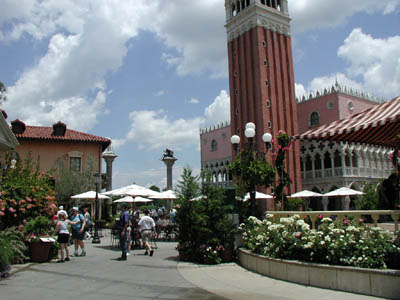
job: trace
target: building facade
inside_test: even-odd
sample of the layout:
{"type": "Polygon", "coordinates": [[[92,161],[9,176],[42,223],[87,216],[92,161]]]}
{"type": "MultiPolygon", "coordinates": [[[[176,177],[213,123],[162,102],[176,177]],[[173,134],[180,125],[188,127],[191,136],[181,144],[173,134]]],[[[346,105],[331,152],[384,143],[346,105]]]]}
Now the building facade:
{"type": "Polygon", "coordinates": [[[201,160],[201,166],[202,170],[207,170],[211,176],[213,183],[219,186],[228,188],[233,186],[232,177],[229,171],[229,166],[232,162],[232,147],[230,142],[231,132],[231,127],[229,121],[212,127],[200,130],[201,160]]]}
{"type": "MultiPolygon", "coordinates": [[[[284,130],[291,136],[296,136],[313,128],[352,116],[382,102],[384,99],[378,99],[366,93],[342,86],[338,83],[331,87],[311,94],[300,99],[295,98],[289,15],[287,0],[225,0],[226,26],[228,38],[228,48],[231,112],[230,135],[240,135],[242,148],[245,141],[244,134],[245,124],[250,121],[256,124],[256,132],[255,141],[260,152],[267,152],[261,137],[266,132],[270,132],[274,138],[280,130],[284,130]]],[[[365,183],[378,181],[389,176],[392,169],[389,157],[391,149],[367,144],[361,144],[309,141],[296,141],[289,153],[286,167],[294,182],[286,193],[290,194],[305,189],[323,193],[345,186],[360,190],[365,183]]],[[[201,168],[209,171],[213,177],[213,182],[221,186],[232,187],[233,182],[228,167],[235,155],[228,137],[230,124],[226,123],[215,127],[200,130],[201,152],[201,168]]],[[[339,198],[316,199],[309,205],[314,209],[343,209],[343,204],[339,198]]]]}
{"type": "Polygon", "coordinates": [[[55,123],[52,127],[38,126],[29,126],[19,120],[15,120],[11,122],[11,129],[20,144],[15,149],[15,158],[24,160],[29,154],[33,161],[39,162],[40,171],[46,172],[54,168],[63,166],[80,173],[92,160],[95,172],[101,172],[102,168],[102,154],[111,143],[109,139],[77,131],[73,130],[67,128],[66,124],[61,122],[55,123]]]}
{"type": "MultiPolygon", "coordinates": [[[[301,177],[303,189],[311,190],[320,193],[325,193],[344,186],[361,191],[364,183],[375,183],[391,174],[393,167],[389,157],[392,149],[385,147],[368,144],[359,144],[339,142],[324,142],[313,140],[303,140],[300,144],[300,153],[301,177]]],[[[321,92],[317,92],[301,99],[297,99],[297,106],[300,134],[312,128],[352,116],[384,101],[365,93],[348,88],[337,83],[333,86],[321,92]]],[[[201,130],[200,134],[201,142],[201,163],[202,169],[208,169],[213,176],[213,182],[221,186],[232,187],[232,182],[228,167],[233,158],[226,155],[232,147],[229,140],[222,136],[227,134],[228,123],[218,126],[201,130]]],[[[343,203],[341,198],[310,199],[309,206],[315,210],[338,210],[343,209],[343,203]]]]}
{"type": "MultiPolygon", "coordinates": [[[[281,129],[291,136],[298,135],[298,128],[295,93],[290,30],[290,20],[287,0],[246,0],[242,1],[225,0],[226,16],[226,25],[228,44],[229,75],[230,95],[231,135],[239,135],[242,148],[245,142],[244,132],[246,123],[251,122],[256,125],[255,145],[256,151],[268,153],[262,140],[262,135],[268,132],[275,138],[281,129]]],[[[299,159],[299,142],[294,142],[287,155],[286,166],[290,176],[300,178],[301,174],[299,159]]],[[[301,180],[295,180],[289,188],[289,193],[301,189],[301,180]]]]}

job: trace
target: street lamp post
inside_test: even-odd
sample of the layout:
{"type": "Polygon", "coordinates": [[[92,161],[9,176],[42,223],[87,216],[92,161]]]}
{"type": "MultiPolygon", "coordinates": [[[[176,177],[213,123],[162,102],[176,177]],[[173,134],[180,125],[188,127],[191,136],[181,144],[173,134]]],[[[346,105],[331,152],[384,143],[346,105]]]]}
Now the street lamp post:
{"type": "MultiPolygon", "coordinates": [[[[245,135],[248,141],[249,153],[249,155],[255,155],[253,154],[254,146],[253,139],[255,135],[255,124],[251,122],[250,122],[246,124],[245,129],[245,135]]],[[[251,181],[249,195],[250,193],[251,208],[252,214],[255,215],[256,213],[256,183],[251,181]]],[[[240,137],[237,135],[233,135],[231,138],[231,142],[233,145],[235,153],[236,154],[238,153],[240,141],[240,137]]],[[[266,145],[266,150],[268,153],[272,139],[272,135],[269,133],[264,133],[262,137],[262,138],[266,145]]],[[[261,154],[265,155],[265,153],[261,154]]]]}
{"type": "Polygon", "coordinates": [[[96,172],[94,175],[94,181],[96,189],[95,204],[95,232],[92,241],[93,244],[97,244],[101,243],[98,233],[98,189],[101,182],[101,180],[100,173],[96,172]]]}

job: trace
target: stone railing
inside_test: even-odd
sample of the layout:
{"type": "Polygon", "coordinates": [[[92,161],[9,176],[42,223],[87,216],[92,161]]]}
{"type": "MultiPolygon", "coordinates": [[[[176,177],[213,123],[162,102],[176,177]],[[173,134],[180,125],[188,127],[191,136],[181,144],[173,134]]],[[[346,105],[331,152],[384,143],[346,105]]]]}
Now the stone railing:
{"type": "Polygon", "coordinates": [[[360,222],[363,216],[371,216],[375,226],[378,226],[378,221],[381,215],[390,215],[394,222],[394,234],[400,235],[399,228],[400,210],[350,210],[346,211],[268,211],[264,213],[274,215],[274,219],[278,221],[282,217],[287,217],[295,215],[298,215],[303,218],[310,217],[312,225],[312,228],[316,228],[316,222],[319,218],[335,216],[337,219],[342,220],[347,216],[353,216],[356,222],[360,222]]]}

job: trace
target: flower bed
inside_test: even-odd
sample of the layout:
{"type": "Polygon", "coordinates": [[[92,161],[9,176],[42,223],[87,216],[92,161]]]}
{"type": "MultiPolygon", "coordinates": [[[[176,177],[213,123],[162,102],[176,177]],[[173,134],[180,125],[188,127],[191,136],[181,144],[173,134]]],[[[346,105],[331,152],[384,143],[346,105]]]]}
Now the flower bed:
{"type": "Polygon", "coordinates": [[[352,266],[366,268],[376,268],[380,269],[389,268],[400,269],[399,263],[400,259],[400,240],[393,241],[393,236],[387,231],[377,227],[373,227],[362,225],[354,226],[349,222],[334,222],[329,218],[323,218],[318,230],[310,229],[309,225],[297,215],[287,218],[281,218],[279,223],[272,223],[273,215],[268,214],[263,222],[253,217],[249,218],[247,224],[241,224],[244,246],[254,253],[274,258],[289,259],[335,265],[352,266]]]}
{"type": "Polygon", "coordinates": [[[377,227],[372,227],[362,224],[356,227],[348,220],[335,222],[329,218],[323,218],[318,230],[313,229],[302,219],[297,215],[287,218],[281,218],[279,223],[273,223],[273,215],[267,214],[265,220],[261,221],[254,217],[250,217],[245,224],[241,224],[243,244],[248,250],[239,249],[239,260],[244,267],[256,272],[279,279],[313,286],[359,293],[363,294],[400,299],[400,239],[394,240],[390,232],[377,227]],[[377,270],[386,268],[399,269],[397,270],[377,270]]]}

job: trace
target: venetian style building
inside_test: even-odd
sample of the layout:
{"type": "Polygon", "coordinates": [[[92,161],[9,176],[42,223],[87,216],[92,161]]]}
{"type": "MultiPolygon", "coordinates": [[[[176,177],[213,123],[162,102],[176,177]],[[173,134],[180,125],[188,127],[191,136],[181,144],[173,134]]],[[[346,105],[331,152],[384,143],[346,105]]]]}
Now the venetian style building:
{"type": "MultiPolygon", "coordinates": [[[[337,188],[345,186],[361,191],[363,186],[366,183],[378,182],[382,179],[388,177],[392,171],[392,165],[389,159],[392,149],[380,146],[339,142],[322,142],[315,140],[303,140],[300,144],[300,153],[301,177],[303,189],[312,190],[321,193],[326,193],[337,188]]],[[[352,116],[383,102],[383,99],[377,99],[369,94],[348,88],[337,83],[331,88],[316,92],[297,100],[298,122],[301,134],[313,128],[352,116]]],[[[200,130],[201,154],[201,167],[211,172],[214,184],[224,187],[232,187],[232,178],[229,173],[229,166],[233,157],[228,155],[232,147],[228,138],[230,124],[226,122],[210,128],[200,130]]],[[[316,198],[310,200],[310,207],[316,210],[339,210],[343,208],[342,199],[338,198],[322,199],[316,198]]]]}
{"type": "MultiPolygon", "coordinates": [[[[290,28],[290,20],[287,0],[247,0],[243,1],[231,0],[225,0],[226,16],[226,25],[228,45],[229,74],[230,95],[231,135],[239,135],[242,148],[246,140],[244,133],[246,123],[253,122],[256,126],[256,135],[253,140],[257,152],[267,152],[261,136],[265,133],[270,133],[273,137],[277,136],[279,131],[283,130],[291,136],[298,135],[298,127],[294,81],[290,28]]],[[[286,167],[291,177],[301,178],[299,154],[299,143],[295,142],[287,154],[286,167]]],[[[301,179],[293,181],[288,191],[290,193],[301,189],[301,179]]],[[[236,155],[232,152],[232,156],[236,155]]]]}
{"type": "MultiPolygon", "coordinates": [[[[253,122],[257,126],[255,139],[258,151],[267,152],[261,136],[267,131],[274,136],[282,129],[292,136],[296,136],[316,127],[350,117],[384,101],[365,93],[337,84],[299,99],[295,99],[293,67],[290,32],[290,21],[287,0],[247,0],[243,1],[225,0],[226,26],[228,38],[228,46],[231,122],[226,122],[216,126],[200,130],[201,158],[201,169],[210,171],[214,183],[220,186],[231,188],[233,184],[232,177],[229,173],[229,165],[235,156],[229,137],[235,134],[240,136],[242,148],[245,142],[244,129],[246,122],[253,122]]],[[[345,186],[360,190],[366,182],[376,182],[390,174],[391,168],[389,157],[391,149],[372,145],[329,142],[321,142],[314,140],[304,140],[295,143],[288,156],[287,170],[294,179],[294,183],[286,193],[290,194],[305,189],[323,193],[345,186]]],[[[314,199],[310,205],[313,209],[338,210],[343,209],[344,205],[339,198],[314,199]]]]}

